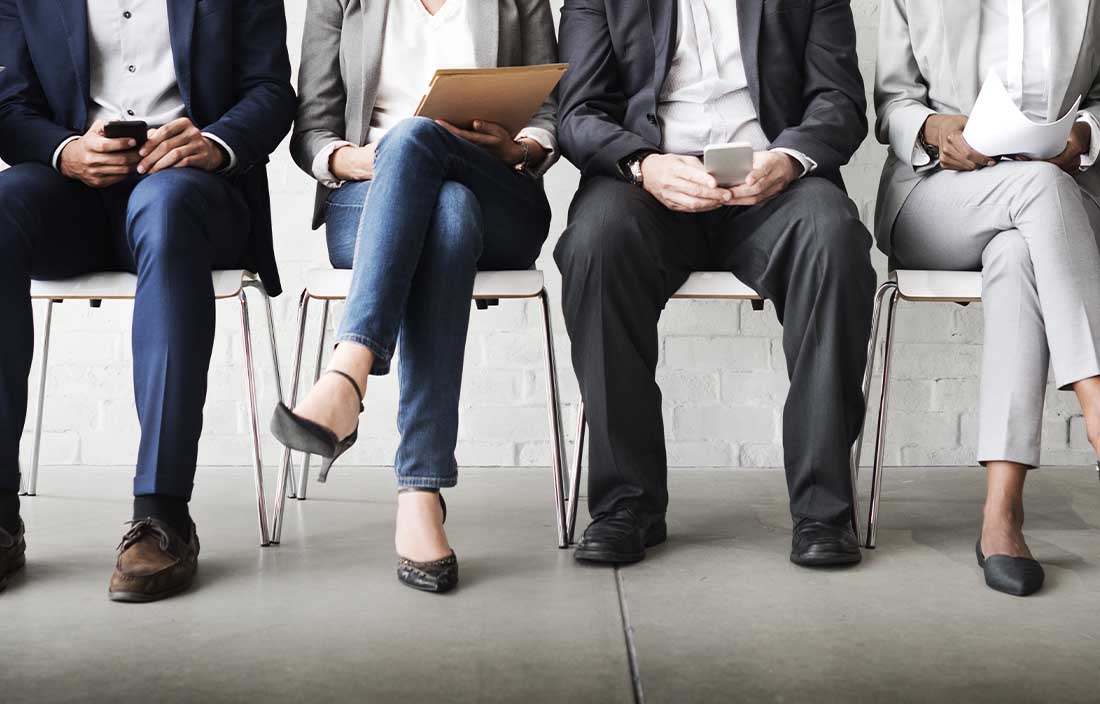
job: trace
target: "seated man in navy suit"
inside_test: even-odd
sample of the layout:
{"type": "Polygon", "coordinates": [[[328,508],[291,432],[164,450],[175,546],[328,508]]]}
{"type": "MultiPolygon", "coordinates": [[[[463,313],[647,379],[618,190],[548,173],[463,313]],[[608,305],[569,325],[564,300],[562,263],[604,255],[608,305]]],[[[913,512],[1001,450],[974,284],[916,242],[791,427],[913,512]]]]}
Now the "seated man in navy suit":
{"type": "Polygon", "coordinates": [[[24,563],[25,542],[19,512],[19,444],[27,409],[27,382],[33,355],[33,321],[29,290],[30,279],[61,279],[95,271],[120,270],[138,274],[132,336],[135,397],[141,432],[134,491],[133,523],[123,539],[108,595],[116,601],[154,601],[183,591],[193,582],[199,546],[189,510],[215,324],[211,270],[245,267],[259,272],[270,294],[280,292],[271,241],[270,207],[264,163],[290,128],[296,107],[286,46],[286,24],[282,0],[70,0],[0,0],[0,158],[12,167],[0,174],[0,316],[8,332],[0,341],[0,584],[24,563]],[[146,121],[149,141],[105,136],[104,124],[115,120],[146,121]]]}

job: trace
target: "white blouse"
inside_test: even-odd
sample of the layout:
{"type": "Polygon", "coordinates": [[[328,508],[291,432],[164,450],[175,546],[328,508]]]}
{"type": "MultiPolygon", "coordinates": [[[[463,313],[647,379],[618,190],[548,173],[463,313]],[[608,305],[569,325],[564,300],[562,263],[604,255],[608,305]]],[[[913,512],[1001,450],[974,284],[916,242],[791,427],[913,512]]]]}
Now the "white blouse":
{"type": "MultiPolygon", "coordinates": [[[[427,93],[436,70],[446,68],[476,68],[475,33],[481,29],[473,26],[467,3],[485,0],[447,0],[433,16],[419,0],[389,0],[377,93],[366,143],[376,143],[393,127],[402,120],[413,116],[423,96],[427,93]]],[[[346,141],[334,141],[320,151],[312,164],[313,175],[326,187],[337,188],[343,184],[331,173],[330,158],[335,149],[345,146],[356,146],[346,141]]],[[[520,132],[519,137],[531,138],[546,150],[548,157],[555,148],[554,139],[545,129],[528,128],[520,132]]]]}

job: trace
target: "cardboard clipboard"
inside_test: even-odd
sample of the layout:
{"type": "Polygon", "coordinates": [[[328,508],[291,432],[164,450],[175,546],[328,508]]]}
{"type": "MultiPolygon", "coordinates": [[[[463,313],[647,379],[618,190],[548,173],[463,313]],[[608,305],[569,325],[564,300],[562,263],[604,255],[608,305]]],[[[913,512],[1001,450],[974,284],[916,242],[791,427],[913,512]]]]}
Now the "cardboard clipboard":
{"type": "Polygon", "coordinates": [[[414,114],[436,120],[443,120],[462,128],[470,128],[474,120],[483,120],[500,124],[514,135],[526,127],[554,89],[568,68],[568,64],[548,64],[544,65],[474,69],[456,69],[436,70],[427,93],[414,114]]]}

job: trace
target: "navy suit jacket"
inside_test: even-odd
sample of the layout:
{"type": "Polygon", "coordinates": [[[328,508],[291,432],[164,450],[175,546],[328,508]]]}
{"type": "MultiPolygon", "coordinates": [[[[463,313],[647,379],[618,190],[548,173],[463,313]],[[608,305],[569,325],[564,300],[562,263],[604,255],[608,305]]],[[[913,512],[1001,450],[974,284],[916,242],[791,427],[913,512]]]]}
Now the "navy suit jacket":
{"type": "MultiPolygon", "coordinates": [[[[803,152],[819,164],[816,174],[842,185],[838,168],[849,161],[868,133],[866,97],[856,55],[856,34],[849,0],[736,0],[743,60],[750,92],[762,129],[774,147],[784,147],[803,152]]],[[[618,163],[638,150],[659,151],[662,131],[657,114],[659,96],[675,52],[677,5],[675,0],[565,0],[559,35],[561,61],[571,64],[559,87],[559,139],[564,155],[586,175],[621,176],[618,163]]]]}
{"type": "MultiPolygon", "coordinates": [[[[296,98],[290,82],[291,69],[286,47],[286,20],[282,0],[167,0],[172,48],[178,84],[189,118],[202,130],[216,135],[234,150],[238,164],[227,177],[241,192],[251,211],[249,260],[243,263],[259,272],[270,295],[277,295],[281,289],[273,251],[270,206],[265,163],[290,128],[296,109],[296,98]]],[[[86,0],[0,0],[0,79],[0,159],[12,165],[29,162],[51,165],[55,149],[67,138],[87,131],[90,83],[86,0]]]]}

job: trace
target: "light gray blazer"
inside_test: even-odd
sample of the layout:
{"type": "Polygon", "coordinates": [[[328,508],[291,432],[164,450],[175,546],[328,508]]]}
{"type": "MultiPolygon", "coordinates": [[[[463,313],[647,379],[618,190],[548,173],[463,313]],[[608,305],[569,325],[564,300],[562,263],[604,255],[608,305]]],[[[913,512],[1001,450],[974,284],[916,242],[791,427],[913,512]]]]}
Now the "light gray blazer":
{"type": "MultiPolygon", "coordinates": [[[[939,168],[926,168],[916,171],[912,164],[912,151],[921,127],[928,116],[936,113],[969,115],[974,106],[984,77],[978,75],[978,40],[980,29],[981,0],[882,0],[875,96],[878,140],[891,148],[880,182],[875,232],[881,249],[889,255],[892,230],[898,213],[919,182],[939,168]]],[[[1052,0],[1052,61],[1048,117],[1052,122],[1066,113],[1078,96],[1084,96],[1082,107],[1100,120],[1100,0],[1052,0]]],[[[1100,203],[1100,164],[1076,176],[1080,185],[1100,203]]]]}
{"type": "MultiPolygon", "coordinates": [[[[331,142],[345,140],[361,146],[365,143],[376,98],[389,0],[308,0],[304,30],[302,56],[299,71],[299,108],[291,139],[291,152],[296,164],[312,176],[312,164],[317,153],[331,142]]],[[[557,62],[557,44],[550,0],[468,0],[470,13],[475,13],[473,26],[484,28],[474,39],[477,67],[532,65],[557,62]]],[[[556,134],[556,102],[552,96],[529,124],[556,134]]],[[[319,184],[314,212],[313,228],[323,224],[325,203],[330,190],[319,184]]]]}

